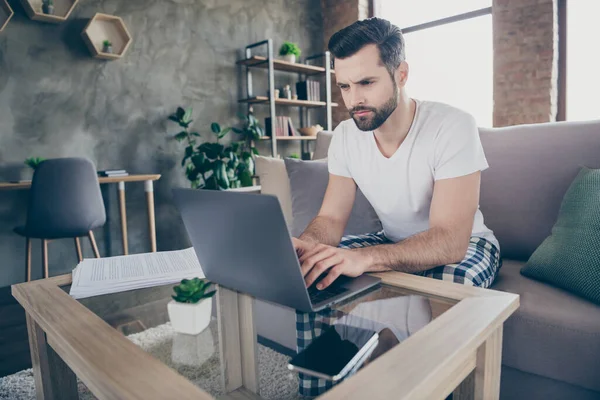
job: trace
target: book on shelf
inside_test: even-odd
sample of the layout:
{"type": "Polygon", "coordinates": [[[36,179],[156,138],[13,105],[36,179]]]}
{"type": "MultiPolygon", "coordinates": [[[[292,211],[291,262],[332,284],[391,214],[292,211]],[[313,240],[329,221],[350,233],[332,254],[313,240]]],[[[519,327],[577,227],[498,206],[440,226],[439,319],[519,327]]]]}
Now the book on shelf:
{"type": "Polygon", "coordinates": [[[132,255],[85,259],[76,266],[72,273],[72,283],[69,294],[74,298],[78,299],[100,295],[121,292],[143,288],[179,283],[183,279],[190,279],[195,277],[204,278],[204,274],[197,258],[194,248],[191,247],[183,250],[136,254],[132,255]]]}
{"type": "MultiPolygon", "coordinates": [[[[279,137],[292,136],[300,136],[294,126],[290,117],[284,116],[277,116],[275,122],[275,136],[279,137]]],[[[271,132],[271,123],[270,125],[271,117],[265,118],[266,136],[272,137],[271,132]]]]}
{"type": "Polygon", "coordinates": [[[127,171],[125,170],[99,170],[101,171],[97,171],[98,175],[98,176],[105,177],[112,177],[127,176],[129,175],[127,171]]]}
{"type": "Polygon", "coordinates": [[[300,81],[296,83],[296,91],[299,100],[320,101],[320,81],[308,79],[304,81],[300,81]]]}

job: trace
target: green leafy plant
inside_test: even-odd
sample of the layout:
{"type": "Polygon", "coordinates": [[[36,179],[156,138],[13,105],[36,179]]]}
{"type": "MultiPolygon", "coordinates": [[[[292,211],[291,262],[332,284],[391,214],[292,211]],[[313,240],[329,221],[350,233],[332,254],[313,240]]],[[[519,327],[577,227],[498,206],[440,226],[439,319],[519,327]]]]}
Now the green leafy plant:
{"type": "Polygon", "coordinates": [[[300,155],[296,153],[293,153],[289,155],[289,158],[298,159],[300,159],[300,155]]]}
{"type": "Polygon", "coordinates": [[[297,57],[299,57],[301,53],[301,51],[297,44],[293,43],[294,42],[285,41],[281,46],[279,51],[279,55],[282,56],[293,54],[297,57]]]}
{"type": "Polygon", "coordinates": [[[180,284],[174,287],[175,295],[171,297],[177,302],[194,304],[199,302],[200,300],[213,297],[217,291],[207,292],[206,291],[213,283],[205,279],[194,278],[192,279],[183,279],[180,284]]]}
{"type": "Polygon", "coordinates": [[[104,47],[108,47],[112,46],[112,45],[111,41],[107,40],[105,40],[103,41],[103,45],[104,47]]]}
{"type": "Polygon", "coordinates": [[[180,106],[175,113],[168,118],[177,123],[184,129],[175,135],[175,139],[181,142],[186,142],[185,154],[181,162],[192,188],[197,188],[215,190],[224,190],[246,186],[252,186],[255,169],[253,155],[259,154],[256,148],[252,145],[252,141],[258,139],[263,135],[263,131],[255,117],[250,113],[246,115],[240,115],[242,122],[242,127],[228,127],[224,129],[216,122],[211,123],[211,131],[216,137],[216,142],[207,142],[197,145],[196,138],[201,136],[196,132],[190,132],[192,109],[183,110],[180,106]],[[241,140],[233,141],[227,146],[218,142],[232,131],[241,136],[241,140]]]}
{"type": "Polygon", "coordinates": [[[31,168],[35,170],[39,165],[41,162],[45,161],[45,159],[40,157],[30,157],[25,160],[24,163],[25,164],[31,168]]]}

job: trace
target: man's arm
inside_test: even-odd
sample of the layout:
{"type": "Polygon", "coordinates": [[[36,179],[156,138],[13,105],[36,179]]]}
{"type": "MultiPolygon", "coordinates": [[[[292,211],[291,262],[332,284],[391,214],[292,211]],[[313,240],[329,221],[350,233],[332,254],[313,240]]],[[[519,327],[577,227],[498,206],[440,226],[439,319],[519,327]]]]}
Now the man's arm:
{"type": "Polygon", "coordinates": [[[430,225],[429,229],[397,243],[348,250],[319,245],[301,256],[302,270],[308,287],[320,275],[330,269],[327,276],[320,283],[324,289],[341,275],[357,276],[365,272],[387,271],[392,270],[413,273],[429,269],[436,266],[460,262],[465,256],[473,226],[474,216],[479,203],[480,171],[458,178],[441,179],[435,182],[430,210],[430,225]]]}
{"type": "Polygon", "coordinates": [[[332,246],[337,246],[342,236],[351,212],[355,198],[356,192],[356,185],[353,179],[346,177],[330,174],[328,184],[322,205],[318,214],[308,226],[299,238],[301,240],[313,244],[320,243],[332,246]]]}
{"type": "Polygon", "coordinates": [[[430,212],[430,229],[410,237],[398,243],[367,248],[357,249],[369,258],[370,267],[366,271],[379,271],[394,270],[413,273],[429,269],[437,266],[460,262],[466,254],[472,230],[474,218],[479,203],[480,171],[466,176],[439,180],[435,182],[430,212]]]}

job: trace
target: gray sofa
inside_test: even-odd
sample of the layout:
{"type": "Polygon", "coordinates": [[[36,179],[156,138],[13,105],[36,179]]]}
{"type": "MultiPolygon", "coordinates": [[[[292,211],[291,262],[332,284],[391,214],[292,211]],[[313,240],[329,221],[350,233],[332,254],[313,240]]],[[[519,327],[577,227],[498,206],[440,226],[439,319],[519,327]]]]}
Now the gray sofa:
{"type": "MultiPolygon", "coordinates": [[[[521,276],[520,269],[537,247],[550,233],[557,216],[562,197],[581,166],[600,168],[600,121],[552,123],[525,125],[504,128],[480,129],[480,136],[490,167],[482,175],[480,207],[484,216],[486,225],[494,231],[501,245],[503,264],[493,289],[520,294],[520,308],[505,324],[503,343],[503,362],[501,392],[501,399],[553,400],[564,399],[600,399],[600,306],[552,286],[521,276]]],[[[259,301],[256,306],[258,334],[289,349],[295,349],[295,320],[294,311],[259,301]]],[[[289,181],[276,186],[274,178],[284,179],[285,166],[281,160],[257,160],[257,174],[267,183],[262,192],[279,196],[283,208],[292,207],[285,191],[289,191],[289,181]]],[[[324,158],[332,133],[320,132],[314,158],[324,158]]],[[[288,222],[294,224],[290,216],[288,222]]]]}

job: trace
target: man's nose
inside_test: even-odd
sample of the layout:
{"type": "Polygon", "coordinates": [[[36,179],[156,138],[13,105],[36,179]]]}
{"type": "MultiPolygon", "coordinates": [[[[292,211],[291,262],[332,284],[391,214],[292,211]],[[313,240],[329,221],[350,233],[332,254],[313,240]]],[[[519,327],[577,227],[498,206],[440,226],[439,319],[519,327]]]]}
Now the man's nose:
{"type": "Polygon", "coordinates": [[[358,90],[353,89],[355,90],[350,90],[350,94],[349,103],[351,108],[353,108],[364,105],[365,103],[364,97],[363,97],[361,92],[358,90]]]}

